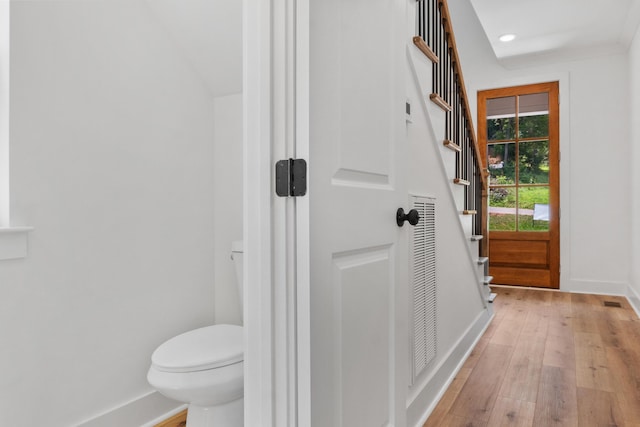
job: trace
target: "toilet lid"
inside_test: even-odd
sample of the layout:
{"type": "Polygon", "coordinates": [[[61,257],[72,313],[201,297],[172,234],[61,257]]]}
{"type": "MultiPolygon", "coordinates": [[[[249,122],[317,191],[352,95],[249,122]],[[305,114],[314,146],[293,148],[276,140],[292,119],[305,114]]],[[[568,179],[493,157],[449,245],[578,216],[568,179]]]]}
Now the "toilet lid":
{"type": "Polygon", "coordinates": [[[152,366],[161,371],[168,372],[191,372],[212,369],[236,363],[243,361],[243,327],[235,325],[212,325],[187,332],[170,339],[158,347],[152,355],[152,366]]]}

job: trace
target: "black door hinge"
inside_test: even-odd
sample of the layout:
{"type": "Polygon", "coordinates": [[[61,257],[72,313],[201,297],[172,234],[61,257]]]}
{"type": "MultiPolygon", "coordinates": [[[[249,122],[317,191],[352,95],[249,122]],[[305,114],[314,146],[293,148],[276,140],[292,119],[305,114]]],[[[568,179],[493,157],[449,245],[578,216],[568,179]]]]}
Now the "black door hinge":
{"type": "Polygon", "coordinates": [[[276,180],[276,194],[281,197],[292,197],[305,196],[307,189],[307,162],[303,159],[290,159],[286,160],[277,161],[275,170],[276,180]]]}

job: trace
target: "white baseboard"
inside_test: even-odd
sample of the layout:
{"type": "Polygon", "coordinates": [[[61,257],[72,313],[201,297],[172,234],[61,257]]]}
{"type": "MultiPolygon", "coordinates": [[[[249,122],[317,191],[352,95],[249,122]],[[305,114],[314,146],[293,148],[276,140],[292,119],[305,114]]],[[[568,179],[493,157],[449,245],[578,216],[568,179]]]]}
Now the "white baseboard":
{"type": "Polygon", "coordinates": [[[614,295],[626,297],[632,307],[638,316],[640,317],[640,294],[626,282],[602,282],[586,280],[571,280],[569,286],[561,287],[560,291],[563,291],[575,293],[582,293],[604,295],[614,295]]]}
{"type": "Polygon", "coordinates": [[[572,279],[566,283],[561,285],[559,290],[564,292],[581,293],[607,295],[627,295],[628,282],[607,282],[588,280],[576,279],[572,279]]]}
{"type": "Polygon", "coordinates": [[[77,425],[77,427],[151,427],[185,409],[187,405],[167,398],[159,393],[154,391],[119,407],[77,425]]]}
{"type": "Polygon", "coordinates": [[[420,393],[412,400],[407,409],[407,425],[419,427],[424,424],[469,356],[480,338],[481,338],[493,318],[492,310],[484,309],[445,358],[440,364],[433,374],[424,384],[420,393]]]}
{"type": "Polygon", "coordinates": [[[630,286],[628,286],[626,296],[630,304],[638,316],[640,317],[640,295],[635,289],[630,286]]]}

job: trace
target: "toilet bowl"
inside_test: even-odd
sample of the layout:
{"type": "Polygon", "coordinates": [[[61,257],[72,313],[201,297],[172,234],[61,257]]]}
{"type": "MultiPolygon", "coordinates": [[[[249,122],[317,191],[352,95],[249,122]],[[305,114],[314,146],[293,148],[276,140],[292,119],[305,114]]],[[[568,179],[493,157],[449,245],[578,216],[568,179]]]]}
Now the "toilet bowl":
{"type": "Polygon", "coordinates": [[[187,423],[187,427],[234,426],[243,426],[243,327],[235,325],[214,325],[190,331],[172,338],[158,347],[152,356],[152,364],[147,375],[148,382],[162,394],[169,398],[189,404],[187,423]]]}
{"type": "MultiPolygon", "coordinates": [[[[243,370],[244,372],[243,326],[218,324],[189,331],[169,339],[158,347],[151,356],[152,362],[147,375],[148,383],[162,394],[169,398],[189,404],[187,418],[187,427],[240,427],[244,425],[243,408],[244,383],[243,370]]],[[[236,265],[243,263],[241,245],[234,241],[232,256],[236,265]]],[[[240,295],[242,295],[242,279],[239,273],[238,282],[240,295]]],[[[241,266],[236,268],[241,272],[241,266]]]]}

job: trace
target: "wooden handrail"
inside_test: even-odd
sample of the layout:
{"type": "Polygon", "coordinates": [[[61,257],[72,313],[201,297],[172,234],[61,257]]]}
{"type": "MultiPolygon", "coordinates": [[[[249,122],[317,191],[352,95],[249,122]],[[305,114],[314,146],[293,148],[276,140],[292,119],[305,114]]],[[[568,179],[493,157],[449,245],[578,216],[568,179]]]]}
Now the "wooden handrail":
{"type": "MultiPolygon", "coordinates": [[[[433,62],[432,87],[433,93],[429,95],[429,99],[445,111],[445,138],[444,145],[448,148],[456,151],[456,167],[454,183],[465,187],[464,194],[464,214],[475,215],[472,224],[473,233],[481,233],[487,238],[487,225],[484,216],[487,211],[489,187],[487,171],[479,145],[469,106],[469,100],[465,84],[447,0],[417,0],[417,7],[417,36],[412,39],[417,48],[433,62]],[[475,210],[480,208],[480,214],[475,210]]],[[[487,239],[483,239],[479,248],[482,256],[488,255],[488,246],[487,239]]]]}

